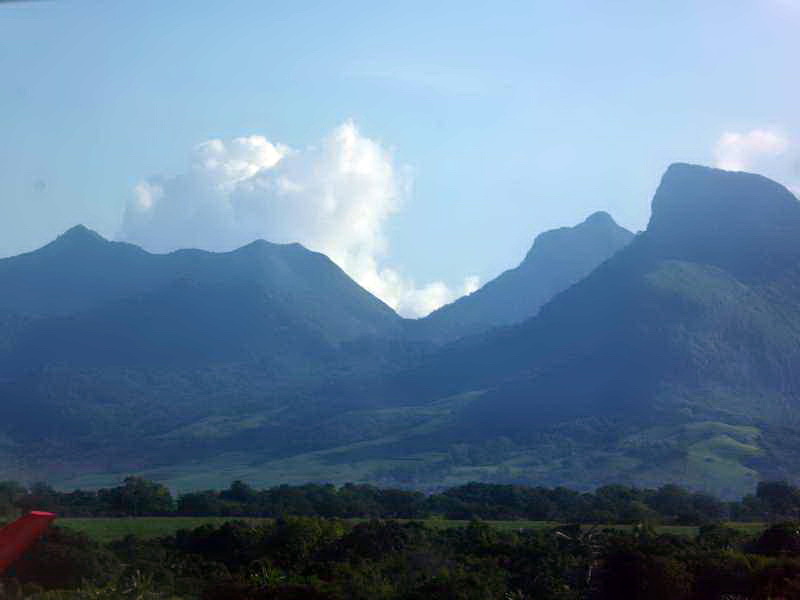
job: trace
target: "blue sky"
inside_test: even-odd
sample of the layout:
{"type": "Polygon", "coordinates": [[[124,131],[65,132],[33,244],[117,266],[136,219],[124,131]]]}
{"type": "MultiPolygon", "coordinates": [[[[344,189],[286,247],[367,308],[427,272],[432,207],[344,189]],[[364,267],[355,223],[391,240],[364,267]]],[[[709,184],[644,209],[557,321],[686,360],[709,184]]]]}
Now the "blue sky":
{"type": "MultiPolygon", "coordinates": [[[[646,226],[650,198],[666,165],[679,160],[761,171],[792,187],[800,184],[800,2],[777,0],[680,2],[461,2],[231,2],[0,2],[0,256],[35,248],[78,221],[111,237],[124,236],[123,214],[142,181],[161,181],[170,190],[184,189],[198,143],[256,135],[299,152],[293,172],[310,190],[320,157],[307,149],[322,148],[345,123],[352,122],[363,151],[379,169],[388,163],[399,190],[391,209],[373,216],[380,232],[371,257],[416,290],[440,281],[454,294],[470,274],[484,281],[520,261],[537,232],[578,222],[594,210],[605,209],[632,230],[646,226]]],[[[297,229],[260,228],[282,238],[297,229]]],[[[282,222],[282,215],[261,212],[258,217],[282,222]]],[[[373,178],[355,193],[378,186],[373,178]]],[[[165,224],[157,233],[168,238],[172,230],[165,224]]],[[[349,235],[346,227],[324,235],[349,235]]]]}

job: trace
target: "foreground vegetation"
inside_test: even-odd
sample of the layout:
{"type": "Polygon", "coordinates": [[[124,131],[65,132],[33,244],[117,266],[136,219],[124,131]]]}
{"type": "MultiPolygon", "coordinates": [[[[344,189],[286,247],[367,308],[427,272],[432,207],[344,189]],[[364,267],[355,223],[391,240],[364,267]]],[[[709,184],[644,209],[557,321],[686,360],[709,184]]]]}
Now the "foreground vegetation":
{"type": "Polygon", "coordinates": [[[50,600],[170,599],[175,600],[342,600],[347,599],[550,600],[675,600],[800,598],[800,523],[776,523],[757,535],[722,525],[705,525],[693,536],[660,533],[645,524],[626,529],[572,526],[503,530],[477,520],[458,527],[433,527],[417,521],[373,520],[355,523],[333,518],[289,517],[280,519],[209,524],[149,540],[129,536],[103,545],[81,533],[57,526],[3,579],[4,598],[50,600]]]}
{"type": "MultiPolygon", "coordinates": [[[[252,517],[311,516],[348,519],[423,519],[515,521],[521,520],[556,523],[646,523],[672,525],[700,525],[727,521],[758,522],[797,518],[800,514],[800,489],[786,482],[760,482],[754,493],[734,502],[725,502],[708,494],[690,491],[675,485],[665,485],[657,489],[645,489],[616,485],[603,486],[592,492],[580,492],[560,487],[552,488],[472,483],[428,495],[415,491],[349,484],[340,487],[316,484],[277,487],[259,490],[237,480],[223,491],[208,490],[183,494],[176,499],[165,486],[137,477],[127,477],[120,486],[92,491],[58,491],[44,484],[36,484],[28,488],[14,482],[0,482],[0,514],[11,516],[35,509],[56,512],[61,518],[170,516],[177,517],[252,517]]],[[[187,520],[187,528],[201,523],[187,520]]]]}
{"type": "MultiPolygon", "coordinates": [[[[92,540],[105,543],[131,536],[144,540],[152,540],[171,535],[183,529],[190,529],[207,525],[218,526],[231,520],[225,517],[166,517],[126,517],[70,518],[58,520],[59,526],[85,534],[92,540]]],[[[514,520],[505,521],[484,521],[493,528],[501,531],[544,530],[556,528],[566,524],[546,521],[514,520]]],[[[435,517],[423,520],[397,519],[401,524],[415,521],[433,529],[466,527],[471,521],[443,519],[435,517]]],[[[657,532],[692,537],[698,534],[700,527],[687,525],[654,525],[653,530],[657,532]]],[[[743,533],[755,534],[761,533],[768,525],[761,522],[748,523],[728,522],[723,524],[743,533]]],[[[272,518],[251,517],[237,520],[253,526],[268,525],[276,520],[272,518]]],[[[638,525],[634,524],[617,523],[600,525],[604,528],[630,532],[638,525]]],[[[345,520],[351,524],[359,524],[369,520],[355,518],[345,520]]],[[[581,527],[587,531],[598,525],[585,524],[581,527]]]]}
{"type": "Polygon", "coordinates": [[[28,489],[12,482],[0,483],[0,506],[8,516],[33,508],[57,510],[60,523],[3,577],[1,598],[49,600],[342,600],[347,599],[552,600],[736,600],[800,597],[800,490],[786,482],[762,482],[753,494],[733,503],[671,485],[652,490],[609,485],[588,494],[560,488],[472,484],[427,496],[417,492],[358,485],[309,485],[258,490],[238,481],[223,491],[194,492],[174,498],[163,485],[132,476],[116,487],[92,491],[60,492],[40,483],[28,489]]]}

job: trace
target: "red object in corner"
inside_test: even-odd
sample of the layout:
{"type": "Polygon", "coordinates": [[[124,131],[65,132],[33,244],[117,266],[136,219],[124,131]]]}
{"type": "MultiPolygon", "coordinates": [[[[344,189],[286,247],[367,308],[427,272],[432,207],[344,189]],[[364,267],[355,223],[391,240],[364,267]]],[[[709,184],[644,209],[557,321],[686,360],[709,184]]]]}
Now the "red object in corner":
{"type": "Polygon", "coordinates": [[[22,555],[46,530],[50,524],[57,516],[53,513],[37,511],[33,511],[0,529],[0,574],[22,555]]]}

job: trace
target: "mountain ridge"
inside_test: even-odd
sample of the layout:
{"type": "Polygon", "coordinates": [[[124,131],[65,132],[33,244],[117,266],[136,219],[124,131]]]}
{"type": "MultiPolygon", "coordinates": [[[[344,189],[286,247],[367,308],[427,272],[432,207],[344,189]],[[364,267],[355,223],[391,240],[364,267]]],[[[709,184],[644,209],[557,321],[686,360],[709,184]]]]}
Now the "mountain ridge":
{"type": "Polygon", "coordinates": [[[555,295],[577,282],[629,243],[633,236],[631,232],[619,226],[607,212],[597,211],[575,226],[558,228],[539,233],[519,266],[505,271],[476,291],[436,310],[410,326],[412,335],[434,337],[445,341],[520,322],[535,315],[541,307],[555,295]]]}
{"type": "MultiPolygon", "coordinates": [[[[407,390],[407,397],[445,397],[471,390],[480,391],[479,399],[457,415],[451,429],[453,439],[485,439],[507,435],[524,445],[544,435],[605,419],[607,434],[587,447],[580,437],[566,437],[562,443],[583,448],[582,453],[597,460],[598,452],[628,465],[610,477],[586,462],[574,465],[571,477],[593,481],[665,481],[665,473],[682,463],[695,481],[744,490],[760,472],[786,477],[799,457],[797,445],[785,446],[787,424],[800,423],[800,267],[800,204],[781,186],[763,178],[691,166],[682,166],[665,177],[654,198],[657,213],[653,226],[581,281],[553,298],[537,315],[521,324],[453,343],[419,369],[400,376],[387,386],[407,390]],[[718,423],[720,427],[755,427],[760,436],[747,445],[752,455],[699,458],[673,437],[657,441],[676,452],[664,465],[660,479],[652,473],[659,471],[623,444],[626,435],[660,426],[665,431],[679,431],[696,421],[718,423]],[[706,213],[718,220],[716,234],[675,246],[660,222],[658,213],[671,197],[692,197],[689,185],[720,192],[707,200],[717,210],[706,213]],[[745,246],[741,244],[742,214],[730,214],[729,190],[735,189],[734,201],[765,210],[768,216],[745,246]],[[721,482],[715,469],[720,464],[741,479],[721,482]],[[732,258],[717,249],[738,247],[732,258]]],[[[697,236],[696,211],[684,211],[684,222],[674,221],[672,229],[681,239],[687,230],[697,236]]],[[[696,444],[712,444],[713,436],[696,444]]],[[[555,470],[540,476],[552,477],[555,470]]]]}
{"type": "MultiPolygon", "coordinates": [[[[653,198],[653,215],[649,226],[578,281],[559,291],[525,321],[487,329],[438,346],[404,339],[404,321],[348,284],[346,288],[363,301],[346,304],[372,316],[353,338],[350,326],[324,327],[333,296],[322,294],[317,315],[304,303],[302,285],[294,296],[249,286],[252,273],[271,272],[271,283],[283,280],[281,251],[323,269],[328,262],[297,247],[275,252],[267,242],[251,244],[219,260],[228,265],[249,264],[238,279],[215,268],[213,277],[172,279],[170,288],[143,295],[81,315],[33,317],[33,324],[8,318],[11,335],[0,342],[0,368],[25,339],[29,354],[46,359],[0,375],[0,422],[15,445],[42,448],[38,460],[66,460],[64,469],[105,477],[131,470],[186,487],[209,485],[216,473],[233,472],[258,484],[307,480],[386,482],[429,489],[474,480],[556,485],[567,482],[583,488],[612,483],[651,485],[681,481],[694,488],[736,497],[762,477],[794,479],[800,457],[800,281],[800,204],[785,188],[762,177],[679,164],[666,172],[653,198]],[[127,319],[138,358],[116,361],[102,346],[82,362],[73,341],[101,340],[127,319]],[[56,414],[45,433],[35,419],[24,423],[13,409],[22,406],[37,414],[56,414]],[[218,315],[228,296],[241,299],[240,309],[222,319],[218,315]],[[203,331],[216,342],[193,337],[192,322],[215,324],[203,331]],[[44,327],[45,338],[36,339],[36,323],[44,327]],[[193,360],[171,360],[177,353],[193,360]]],[[[201,251],[180,251],[178,260],[207,259],[201,251]]],[[[610,225],[602,212],[587,219],[591,224],[610,225]]],[[[324,268],[337,281],[339,272],[324,268]]]]}

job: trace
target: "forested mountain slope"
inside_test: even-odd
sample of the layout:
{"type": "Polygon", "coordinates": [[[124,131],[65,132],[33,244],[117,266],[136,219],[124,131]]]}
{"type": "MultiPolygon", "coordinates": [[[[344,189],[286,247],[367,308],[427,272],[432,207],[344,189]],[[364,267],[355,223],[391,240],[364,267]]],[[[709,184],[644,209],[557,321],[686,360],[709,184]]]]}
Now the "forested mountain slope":
{"type": "MultiPolygon", "coordinates": [[[[495,464],[508,460],[503,476],[550,482],[645,482],[682,481],[728,494],[747,487],[760,476],[792,476],[800,462],[800,440],[795,429],[800,420],[800,203],[787,189],[761,176],[676,163],[667,170],[653,200],[652,218],[646,231],[583,280],[558,295],[526,323],[454,342],[418,367],[376,384],[393,402],[422,404],[471,392],[474,399],[450,413],[450,419],[435,431],[404,440],[403,447],[429,451],[459,444],[477,445],[504,440],[506,450],[493,455],[495,464]]],[[[372,448],[373,455],[391,453],[385,448],[372,448]]]]}
{"type": "MultiPolygon", "coordinates": [[[[493,385],[509,378],[529,383],[531,404],[553,402],[569,412],[581,412],[585,407],[650,409],[663,386],[671,382],[711,401],[701,388],[725,391],[739,398],[745,389],[761,398],[757,408],[752,397],[746,403],[763,417],[765,399],[774,393],[789,401],[800,391],[797,367],[800,327],[800,202],[782,186],[760,176],[678,164],[669,168],[653,200],[653,211],[648,230],[582,281],[554,298],[536,317],[520,325],[453,344],[413,375],[431,390],[493,385]]],[[[781,401],[776,403],[792,412],[793,404],[781,401]]]]}
{"type": "Polygon", "coordinates": [[[190,489],[240,477],[258,484],[311,481],[367,481],[433,488],[471,480],[512,481],[585,487],[614,482],[649,486],[672,481],[730,496],[748,492],[759,478],[795,478],[800,458],[800,206],[790,191],[764,177],[676,163],[667,170],[654,197],[649,227],[587,276],[559,293],[527,321],[458,340],[436,350],[429,342],[409,343],[405,323],[325,258],[297,246],[275,246],[262,241],[224,255],[187,250],[159,257],[76,230],[38,252],[0,262],[0,283],[21,289],[3,301],[0,385],[0,452],[35,472],[46,471],[80,484],[104,483],[127,472],[140,472],[190,489]],[[36,268],[15,266],[24,260],[53,276],[34,277],[36,268]],[[91,263],[104,276],[96,278],[79,269],[91,263]],[[69,288],[84,276],[92,290],[69,288]],[[65,305],[44,295],[65,295],[65,305]]]}
{"type": "Polygon", "coordinates": [[[337,349],[337,344],[362,337],[397,335],[401,320],[390,308],[357,285],[328,258],[296,244],[279,245],[258,241],[227,254],[185,250],[163,255],[150,254],[133,245],[107,241],[79,225],[38,251],[0,261],[0,309],[6,317],[5,346],[11,350],[0,361],[0,369],[15,371],[57,364],[75,365],[200,364],[208,361],[234,362],[258,356],[280,355],[283,359],[307,362],[337,349]]]}
{"type": "Polygon", "coordinates": [[[409,323],[411,336],[453,340],[466,335],[479,333],[495,327],[519,323],[535,315],[542,306],[557,294],[580,280],[629,243],[633,236],[631,232],[616,224],[608,213],[596,212],[578,225],[547,231],[537,236],[533,245],[520,265],[503,273],[473,293],[442,307],[423,319],[409,323]]]}
{"type": "Polygon", "coordinates": [[[188,457],[199,447],[158,441],[156,437],[214,415],[250,414],[293,403],[302,405],[306,390],[355,369],[360,373],[383,368],[383,360],[402,361],[406,345],[390,341],[402,335],[401,320],[392,309],[360,287],[327,257],[296,244],[276,245],[261,240],[225,254],[186,249],[163,255],[151,254],[135,246],[108,241],[79,225],[36,252],[0,260],[0,426],[0,454],[22,455],[24,464],[32,460],[44,468],[84,470],[169,460],[169,451],[188,457]]]}

